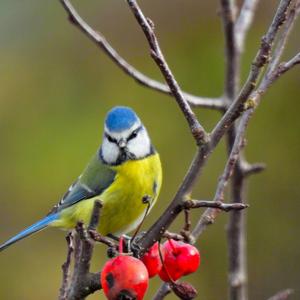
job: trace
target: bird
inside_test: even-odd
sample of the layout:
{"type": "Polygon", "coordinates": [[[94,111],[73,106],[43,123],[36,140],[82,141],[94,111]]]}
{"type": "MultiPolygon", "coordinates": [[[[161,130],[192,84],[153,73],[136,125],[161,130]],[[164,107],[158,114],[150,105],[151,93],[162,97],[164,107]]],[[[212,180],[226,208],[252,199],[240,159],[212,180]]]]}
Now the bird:
{"type": "Polygon", "coordinates": [[[0,245],[0,252],[20,240],[47,227],[56,227],[68,230],[73,229],[79,220],[88,225],[96,199],[100,200],[103,205],[101,212],[101,216],[97,231],[104,236],[111,235],[116,237],[128,233],[138,227],[146,215],[151,209],[155,203],[159,194],[162,182],[162,170],[160,156],[152,144],[147,130],[132,108],[124,106],[116,106],[107,113],[104,123],[104,132],[101,144],[82,173],[61,199],[44,218],[35,223],[0,245]],[[145,197],[150,200],[146,206],[145,197]]]}

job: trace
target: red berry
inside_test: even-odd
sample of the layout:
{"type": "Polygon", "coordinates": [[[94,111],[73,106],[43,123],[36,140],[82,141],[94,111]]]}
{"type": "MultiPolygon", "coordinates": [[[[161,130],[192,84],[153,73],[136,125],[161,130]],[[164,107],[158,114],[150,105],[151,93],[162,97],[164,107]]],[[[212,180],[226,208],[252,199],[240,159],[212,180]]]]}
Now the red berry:
{"type": "Polygon", "coordinates": [[[181,277],[189,274],[194,272],[198,269],[200,262],[200,254],[197,249],[197,248],[189,244],[183,242],[177,241],[171,239],[171,240],[166,241],[163,245],[162,251],[164,264],[161,271],[160,271],[159,275],[162,280],[167,282],[172,280],[175,281],[181,277]]]}
{"type": "Polygon", "coordinates": [[[145,266],[140,260],[135,258],[131,256],[120,255],[115,258],[109,260],[105,265],[101,273],[101,284],[105,294],[109,300],[126,299],[126,297],[130,298],[130,297],[138,300],[142,300],[147,289],[149,280],[148,274],[147,270],[145,266]]]}
{"type": "Polygon", "coordinates": [[[162,265],[159,253],[159,244],[157,241],[143,256],[141,259],[141,260],[145,265],[147,269],[149,274],[149,278],[151,278],[158,274],[160,271],[162,267],[162,265]]]}

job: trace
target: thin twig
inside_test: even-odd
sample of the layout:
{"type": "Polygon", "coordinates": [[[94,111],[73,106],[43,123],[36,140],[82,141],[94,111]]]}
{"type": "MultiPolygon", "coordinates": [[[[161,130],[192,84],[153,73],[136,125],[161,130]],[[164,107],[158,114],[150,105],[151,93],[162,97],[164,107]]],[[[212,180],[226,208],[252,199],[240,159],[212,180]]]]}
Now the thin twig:
{"type": "MultiPolygon", "coordinates": [[[[75,245],[80,248],[79,252],[78,257],[75,261],[73,275],[70,286],[70,289],[67,300],[78,300],[83,298],[88,295],[92,292],[92,287],[90,281],[93,275],[89,275],[90,263],[92,257],[94,245],[88,238],[87,233],[82,222],[78,222],[76,227],[76,231],[79,237],[79,245],[75,245]]],[[[92,213],[90,222],[87,230],[95,230],[99,223],[100,213],[102,207],[102,203],[96,199],[92,213]]],[[[98,277],[99,282],[98,286],[100,289],[100,281],[98,277]]]]}
{"type": "Polygon", "coordinates": [[[185,237],[184,236],[180,234],[167,231],[165,231],[163,235],[164,238],[169,239],[173,239],[179,241],[184,241],[185,239],[185,237]]]}
{"type": "MultiPolygon", "coordinates": [[[[280,26],[285,21],[285,14],[291,0],[281,0],[277,11],[273,21],[266,35],[262,40],[261,46],[255,58],[248,78],[241,92],[230,107],[228,111],[214,129],[211,136],[211,140],[209,140],[204,130],[197,120],[187,102],[191,103],[189,97],[181,91],[167,64],[161,51],[154,33],[153,24],[148,18],[147,20],[134,0],[126,0],[130,6],[143,30],[148,40],[152,56],[165,78],[169,86],[164,85],[160,86],[161,83],[154,81],[142,74],[131,66],[119,56],[101,35],[95,35],[95,31],[88,26],[79,16],[70,4],[68,0],[60,0],[70,15],[70,20],[112,58],[114,62],[133,78],[142,83],[150,87],[173,95],[184,113],[193,134],[198,143],[203,146],[197,148],[197,151],[190,167],[179,189],[170,205],[160,218],[140,240],[141,252],[143,252],[163,235],[166,230],[182,209],[184,209],[183,203],[191,192],[194,185],[201,171],[209,156],[219,142],[221,138],[238,117],[243,114],[239,125],[244,127],[240,134],[243,136],[248,122],[254,111],[262,95],[273,82],[285,72],[298,63],[298,55],[284,65],[281,70],[276,68],[277,75],[272,77],[269,81],[263,80],[257,90],[255,89],[259,81],[258,80],[263,68],[268,62],[274,41],[280,26]],[[149,86],[147,81],[147,80],[151,80],[149,86]]],[[[84,280],[84,288],[88,291],[83,295],[88,295],[91,291],[99,289],[99,274],[88,273],[88,269],[84,280]],[[95,289],[91,288],[95,283],[95,289]]],[[[85,236],[85,232],[79,225],[78,232],[83,240],[82,244],[81,253],[87,239],[85,236]]],[[[215,217],[207,214],[207,223],[213,221],[215,217]]],[[[219,193],[215,198],[222,198],[223,193],[219,193]]],[[[226,186],[227,182],[223,182],[221,187],[222,189],[226,186]]],[[[209,211],[218,212],[218,209],[210,209],[209,211]]],[[[221,106],[223,109],[223,103],[221,99],[221,106]]]]}
{"type": "Polygon", "coordinates": [[[69,286],[69,282],[70,278],[71,270],[70,271],[72,255],[74,251],[74,236],[73,238],[74,233],[72,230],[66,237],[67,244],[68,248],[67,257],[65,262],[62,266],[63,277],[62,284],[60,289],[59,300],[64,300],[66,299],[69,286]]]}
{"type": "Polygon", "coordinates": [[[259,173],[265,170],[266,168],[266,164],[264,163],[252,163],[250,164],[244,161],[242,163],[243,176],[246,177],[250,175],[259,173]]]}
{"type": "Polygon", "coordinates": [[[280,27],[284,22],[286,17],[286,13],[292,0],[281,0],[275,15],[271,24],[266,34],[261,41],[261,45],[254,59],[247,79],[241,91],[224,115],[212,131],[211,138],[213,145],[219,142],[219,141],[224,134],[233,123],[245,110],[250,105],[245,102],[249,101],[249,97],[254,90],[257,85],[258,78],[262,71],[264,66],[268,63],[273,43],[280,27]]]}
{"type": "MultiPolygon", "coordinates": [[[[221,0],[222,15],[225,39],[226,60],[225,77],[225,85],[224,92],[229,103],[233,103],[236,97],[240,79],[240,65],[241,57],[244,47],[245,37],[252,21],[257,1],[245,1],[236,24],[235,19],[235,14],[237,9],[235,0],[221,0]]],[[[245,214],[234,210],[229,216],[228,237],[229,265],[229,274],[235,273],[242,274],[243,279],[238,286],[232,284],[231,277],[229,275],[229,298],[237,300],[247,300],[248,296],[247,287],[247,268],[245,240],[246,230],[245,214]],[[233,220],[239,220],[238,225],[235,224],[233,220]],[[232,229],[238,229],[237,233],[232,229]]],[[[226,168],[220,181],[215,200],[223,200],[225,187],[230,177],[232,176],[231,187],[231,198],[234,205],[243,205],[244,184],[246,176],[246,171],[243,167],[250,164],[246,160],[242,152],[242,148],[244,145],[243,136],[239,136],[236,122],[229,129],[227,135],[227,144],[229,157],[228,162],[232,166],[227,170],[231,172],[226,173],[226,168]],[[235,153],[231,153],[238,138],[240,144],[235,153]]],[[[217,211],[211,211],[210,217],[203,220],[209,220],[210,224],[217,215],[217,211]]]]}
{"type": "MultiPolygon", "coordinates": [[[[69,0],[59,0],[68,14],[71,22],[79,29],[102,50],[123,72],[140,84],[151,89],[161,92],[165,94],[172,95],[172,93],[168,85],[164,84],[149,77],[144,74],[138,70],[128,63],[125,59],[121,57],[118,53],[110,44],[105,38],[102,34],[96,31],[87,24],[80,16],[72,5],[69,0]]],[[[202,107],[213,109],[222,110],[224,106],[222,98],[216,98],[200,97],[184,92],[182,93],[191,106],[202,107]]]]}
{"type": "Polygon", "coordinates": [[[108,238],[104,236],[103,236],[96,231],[94,230],[90,230],[87,232],[91,235],[90,236],[94,241],[105,244],[106,245],[111,248],[117,248],[117,243],[108,238]]]}
{"type": "Polygon", "coordinates": [[[226,66],[225,71],[226,69],[225,80],[225,92],[226,100],[232,102],[235,96],[238,85],[239,73],[239,57],[237,54],[237,48],[235,36],[235,27],[236,9],[235,0],[221,0],[221,5],[224,35],[225,37],[226,66]]]}
{"type": "Polygon", "coordinates": [[[224,203],[220,201],[215,201],[195,200],[186,200],[185,203],[185,207],[188,208],[197,208],[208,207],[218,209],[227,212],[234,210],[242,210],[248,207],[249,207],[249,205],[241,203],[224,203]]]}
{"type": "Polygon", "coordinates": [[[160,289],[158,289],[152,300],[160,300],[164,299],[167,295],[171,293],[171,289],[169,284],[168,283],[164,283],[160,289]]]}
{"type": "Polygon", "coordinates": [[[275,80],[288,71],[295,66],[299,64],[300,64],[300,52],[297,54],[292,58],[289,61],[279,64],[278,68],[274,71],[270,79],[270,81],[269,85],[275,81],[275,80]]]}
{"type": "MultiPolygon", "coordinates": [[[[221,138],[227,131],[237,117],[236,113],[240,114],[244,109],[244,103],[248,98],[249,91],[251,96],[251,101],[248,100],[245,106],[246,111],[243,115],[246,119],[251,117],[262,94],[265,90],[256,91],[251,94],[254,88],[248,79],[239,97],[234,102],[235,104],[229,109],[230,113],[226,116],[227,112],[223,117],[221,122],[217,124],[211,135],[210,142],[198,148],[190,167],[184,179],[175,196],[160,218],[155,222],[147,232],[140,240],[139,245],[141,250],[141,254],[147,250],[153,243],[160,239],[163,233],[175,219],[182,209],[182,202],[190,193],[208,158],[219,142],[221,138]],[[239,105],[237,103],[242,104],[243,108],[239,112],[239,105]]],[[[263,38],[263,43],[254,60],[254,65],[252,68],[250,78],[258,76],[257,72],[262,68],[268,58],[264,55],[268,49],[267,54],[273,44],[269,41],[273,41],[280,25],[285,21],[285,13],[291,0],[282,0],[279,5],[277,11],[265,38],[263,38]],[[254,72],[255,76],[252,74],[254,72]]],[[[209,223],[209,217],[207,217],[208,221],[209,223]]]]}
{"type": "Polygon", "coordinates": [[[240,53],[244,51],[246,35],[253,21],[254,16],[259,0],[245,0],[242,7],[238,18],[236,22],[235,30],[235,34],[237,46],[237,48],[240,53]]]}
{"type": "Polygon", "coordinates": [[[267,300],[287,300],[294,292],[295,291],[291,289],[287,289],[282,291],[281,291],[276,294],[267,300]]]}
{"type": "Polygon", "coordinates": [[[294,67],[300,64],[300,52],[299,52],[292,58],[286,62],[280,63],[272,74],[266,74],[266,75],[262,81],[258,89],[252,93],[251,98],[254,104],[254,106],[257,106],[259,101],[260,100],[262,95],[267,91],[274,82],[278,80],[281,76],[294,67]]]}
{"type": "Polygon", "coordinates": [[[292,3],[292,5],[290,9],[287,13],[287,19],[284,25],[284,27],[279,38],[278,39],[276,47],[274,51],[273,50],[272,58],[266,72],[266,76],[268,77],[273,76],[272,75],[276,69],[279,63],[286,46],[287,42],[289,38],[295,22],[300,12],[300,0],[295,1],[297,2],[292,3]]]}
{"type": "Polygon", "coordinates": [[[156,36],[154,32],[154,26],[151,20],[146,18],[139,6],[135,0],[126,0],[135,17],[138,23],[141,27],[147,39],[150,48],[150,52],[152,57],[156,63],[165,79],[172,93],[183,113],[189,125],[191,132],[198,145],[206,144],[208,140],[208,136],[204,129],[197,119],[195,115],[185,98],[172,72],[167,63],[161,50],[156,36]]]}
{"type": "MultiPolygon", "coordinates": [[[[226,187],[234,169],[236,163],[238,159],[240,151],[242,150],[243,144],[243,139],[246,128],[251,115],[250,114],[247,118],[243,116],[243,117],[239,125],[237,135],[229,157],[225,166],[222,176],[220,177],[213,201],[220,202],[224,200],[224,191],[226,187]]],[[[208,208],[203,214],[194,229],[192,234],[196,240],[207,227],[209,225],[213,223],[215,218],[218,213],[218,210],[212,208],[208,208]]],[[[245,205],[241,203],[236,203],[234,204],[245,205]]]]}

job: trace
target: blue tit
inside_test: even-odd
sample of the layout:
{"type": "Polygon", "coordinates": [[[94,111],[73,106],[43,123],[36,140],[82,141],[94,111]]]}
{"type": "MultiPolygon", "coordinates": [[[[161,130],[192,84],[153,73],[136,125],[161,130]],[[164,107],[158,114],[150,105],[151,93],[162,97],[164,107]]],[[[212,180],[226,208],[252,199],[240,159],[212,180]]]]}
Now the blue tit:
{"type": "Polygon", "coordinates": [[[20,240],[49,226],[67,229],[72,229],[78,221],[83,221],[86,225],[90,219],[95,200],[101,200],[103,204],[98,230],[103,235],[113,234],[117,236],[130,232],[139,225],[147,211],[147,204],[142,200],[146,196],[151,201],[150,210],[156,202],[161,187],[162,179],[162,169],[159,155],[152,144],[146,129],[134,111],[127,107],[115,107],[107,114],[104,126],[104,133],[102,143],[98,150],[77,180],[73,183],[67,192],[58,204],[54,206],[50,213],[42,219],[10,239],[0,246],[0,251],[20,240]]]}

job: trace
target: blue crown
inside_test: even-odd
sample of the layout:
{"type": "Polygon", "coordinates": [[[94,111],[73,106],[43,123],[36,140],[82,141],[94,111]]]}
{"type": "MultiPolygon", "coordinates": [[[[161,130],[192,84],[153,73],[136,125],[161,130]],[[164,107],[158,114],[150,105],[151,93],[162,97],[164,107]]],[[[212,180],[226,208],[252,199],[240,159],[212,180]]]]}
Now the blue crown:
{"type": "Polygon", "coordinates": [[[139,119],[135,113],[131,108],[118,106],[119,107],[115,107],[110,111],[108,112],[105,123],[109,131],[118,132],[131,128],[133,124],[139,121],[139,119]]]}

